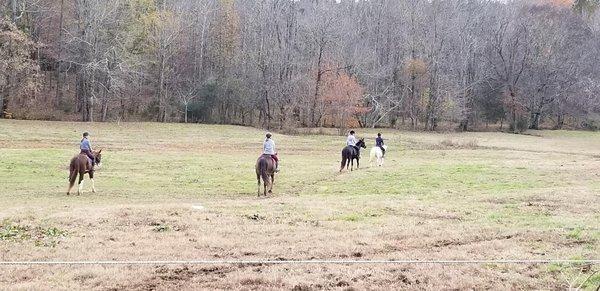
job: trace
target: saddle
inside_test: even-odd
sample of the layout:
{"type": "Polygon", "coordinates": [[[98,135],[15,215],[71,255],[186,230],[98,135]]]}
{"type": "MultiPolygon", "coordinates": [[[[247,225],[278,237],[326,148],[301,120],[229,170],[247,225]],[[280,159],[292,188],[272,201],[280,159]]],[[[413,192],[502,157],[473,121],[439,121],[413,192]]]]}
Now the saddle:
{"type": "Polygon", "coordinates": [[[85,153],[80,153],[80,155],[82,155],[86,158],[88,167],[90,169],[94,168],[93,167],[93,160],[88,157],[85,153]]]}
{"type": "Polygon", "coordinates": [[[355,151],[352,153],[352,157],[353,156],[359,157],[360,155],[360,149],[359,147],[354,145],[355,146],[349,146],[355,151]]]}
{"type": "Polygon", "coordinates": [[[266,158],[273,160],[275,163],[275,160],[272,155],[268,154],[263,154],[259,157],[261,158],[265,158],[268,159],[266,158]]]}

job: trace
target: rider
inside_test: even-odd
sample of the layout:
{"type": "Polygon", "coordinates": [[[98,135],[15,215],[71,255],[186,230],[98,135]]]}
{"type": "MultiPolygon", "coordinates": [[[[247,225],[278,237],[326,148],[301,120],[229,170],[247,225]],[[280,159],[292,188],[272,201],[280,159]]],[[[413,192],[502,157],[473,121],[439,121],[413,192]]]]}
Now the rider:
{"type": "Polygon", "coordinates": [[[266,140],[264,141],[263,148],[263,154],[266,155],[270,155],[271,157],[275,162],[275,172],[279,172],[278,165],[278,159],[277,154],[275,150],[275,144],[273,140],[271,139],[272,135],[269,131],[266,134],[266,140]]]}
{"type": "Polygon", "coordinates": [[[81,151],[80,154],[84,154],[90,159],[92,167],[94,166],[94,157],[92,153],[92,149],[91,144],[89,138],[89,133],[84,131],[83,136],[83,137],[81,141],[80,146],[81,151]]]}
{"type": "Polygon", "coordinates": [[[381,138],[381,133],[378,133],[377,135],[376,142],[376,146],[380,148],[382,152],[383,157],[385,154],[384,141],[382,137],[381,138]]]}
{"type": "Polygon", "coordinates": [[[355,147],[358,142],[358,140],[355,136],[355,131],[351,130],[347,138],[347,142],[346,140],[347,145],[355,147]]]}

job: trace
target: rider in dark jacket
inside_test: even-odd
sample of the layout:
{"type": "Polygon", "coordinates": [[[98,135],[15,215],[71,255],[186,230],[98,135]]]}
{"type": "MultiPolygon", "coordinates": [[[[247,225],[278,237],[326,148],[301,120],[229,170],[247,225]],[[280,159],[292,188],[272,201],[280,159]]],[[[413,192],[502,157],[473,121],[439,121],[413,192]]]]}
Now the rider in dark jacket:
{"type": "Polygon", "coordinates": [[[376,142],[376,146],[380,148],[381,150],[383,155],[385,155],[384,141],[382,137],[381,138],[381,133],[378,133],[377,135],[376,142]]]}

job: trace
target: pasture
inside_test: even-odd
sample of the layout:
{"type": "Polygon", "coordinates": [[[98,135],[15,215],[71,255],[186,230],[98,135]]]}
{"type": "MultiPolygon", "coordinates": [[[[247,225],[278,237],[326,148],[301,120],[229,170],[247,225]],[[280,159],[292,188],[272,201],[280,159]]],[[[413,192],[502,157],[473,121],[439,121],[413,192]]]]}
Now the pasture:
{"type": "MultiPolygon", "coordinates": [[[[600,132],[536,131],[527,136],[501,133],[422,133],[382,130],[389,146],[384,167],[368,167],[368,152],[374,144],[375,130],[357,130],[357,136],[367,138],[367,151],[363,151],[360,171],[338,173],[343,136],[320,134],[291,135],[273,134],[282,160],[272,196],[257,199],[254,163],[260,153],[264,131],[245,127],[189,124],[124,123],[85,123],[0,120],[0,261],[47,260],[124,260],[257,259],[285,260],[350,259],[364,260],[413,259],[424,260],[467,259],[600,259],[600,132]],[[81,132],[89,131],[95,149],[103,148],[103,167],[96,172],[96,194],[91,193],[87,182],[82,196],[66,196],[68,161],[77,153],[81,132]]],[[[217,289],[408,289],[439,288],[548,289],[578,287],[593,289],[600,283],[599,265],[554,264],[372,265],[319,264],[303,265],[225,265],[63,266],[0,266],[0,286],[18,289],[141,289],[188,288],[217,289]]]]}

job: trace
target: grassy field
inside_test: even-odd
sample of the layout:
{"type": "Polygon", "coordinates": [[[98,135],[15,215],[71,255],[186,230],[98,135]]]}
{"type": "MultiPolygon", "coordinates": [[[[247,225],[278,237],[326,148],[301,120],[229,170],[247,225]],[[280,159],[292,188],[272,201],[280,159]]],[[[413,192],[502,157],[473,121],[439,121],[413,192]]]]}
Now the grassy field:
{"type": "MultiPolygon", "coordinates": [[[[600,259],[600,133],[556,131],[533,132],[531,136],[496,133],[445,134],[383,131],[390,149],[384,167],[369,167],[366,151],[359,171],[338,173],[340,153],[346,137],[331,135],[274,136],[280,153],[282,171],[276,178],[273,196],[257,199],[254,163],[260,153],[263,130],[231,126],[140,123],[118,124],[14,121],[0,120],[0,260],[78,260],[307,259],[600,259]],[[68,160],[77,152],[81,132],[90,131],[94,147],[103,149],[103,167],[96,173],[96,194],[90,192],[88,183],[82,196],[66,196],[68,160]]],[[[245,289],[461,289],[563,289],[570,286],[593,289],[600,284],[599,265],[532,264],[432,265],[205,265],[183,266],[0,266],[0,288],[29,289],[245,289]]],[[[373,146],[375,130],[359,130],[357,135],[368,138],[367,148],[373,146]]]]}

